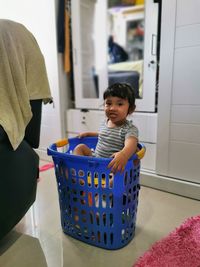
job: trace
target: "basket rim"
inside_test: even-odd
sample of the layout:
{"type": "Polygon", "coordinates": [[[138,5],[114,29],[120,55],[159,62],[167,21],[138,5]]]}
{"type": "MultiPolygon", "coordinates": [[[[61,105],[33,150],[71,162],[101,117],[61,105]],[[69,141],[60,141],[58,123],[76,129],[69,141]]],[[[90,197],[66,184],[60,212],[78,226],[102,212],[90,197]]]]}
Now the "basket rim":
{"type": "MultiPolygon", "coordinates": [[[[47,148],[47,154],[50,156],[54,156],[63,158],[67,159],[67,158],[80,160],[84,161],[99,162],[109,163],[113,158],[104,158],[89,156],[85,156],[70,154],[69,151],[70,151],[69,149],[65,152],[63,152],[57,151],[57,147],[56,142],[52,144],[47,148]]],[[[131,162],[129,161],[140,159],[137,153],[133,154],[129,159],[128,162],[131,162]]],[[[77,140],[79,140],[81,139],[77,137],[73,137],[68,139],[68,143],[73,142],[77,140]]],[[[140,143],[138,143],[138,149],[140,150],[139,152],[145,148],[144,144],[140,143]]],[[[97,137],[84,137],[84,140],[97,140],[97,137]]]]}

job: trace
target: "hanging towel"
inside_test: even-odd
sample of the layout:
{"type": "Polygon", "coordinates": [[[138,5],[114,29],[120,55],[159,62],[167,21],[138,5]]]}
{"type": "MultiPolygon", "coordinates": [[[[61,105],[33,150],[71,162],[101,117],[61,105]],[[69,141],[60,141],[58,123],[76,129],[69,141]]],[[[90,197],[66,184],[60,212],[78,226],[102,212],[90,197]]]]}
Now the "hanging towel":
{"type": "Polygon", "coordinates": [[[22,24],[8,20],[0,19],[0,124],[4,129],[7,134],[14,151],[24,138],[25,129],[32,116],[30,100],[43,99],[44,103],[48,103],[52,101],[47,75],[44,58],[38,45],[37,42],[31,32],[26,29],[22,24]]]}

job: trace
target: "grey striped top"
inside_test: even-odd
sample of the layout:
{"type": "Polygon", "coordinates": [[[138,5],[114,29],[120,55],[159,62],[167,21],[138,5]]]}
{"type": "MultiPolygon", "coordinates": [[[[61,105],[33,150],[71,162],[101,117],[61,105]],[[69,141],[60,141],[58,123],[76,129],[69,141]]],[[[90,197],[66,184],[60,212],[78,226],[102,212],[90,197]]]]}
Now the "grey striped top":
{"type": "Polygon", "coordinates": [[[117,152],[123,149],[124,145],[125,139],[131,136],[138,138],[138,131],[137,127],[133,125],[131,121],[126,120],[124,124],[122,126],[113,128],[109,128],[107,125],[107,120],[106,120],[101,124],[98,138],[98,142],[95,151],[95,156],[97,157],[101,157],[106,158],[111,156],[112,154],[117,152]]]}

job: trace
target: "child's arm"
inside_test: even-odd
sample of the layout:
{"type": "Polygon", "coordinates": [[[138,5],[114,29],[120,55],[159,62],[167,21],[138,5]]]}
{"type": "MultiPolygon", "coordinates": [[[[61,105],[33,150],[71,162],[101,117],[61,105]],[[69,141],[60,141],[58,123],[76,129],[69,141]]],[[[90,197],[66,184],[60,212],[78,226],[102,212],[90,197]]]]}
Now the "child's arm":
{"type": "Polygon", "coordinates": [[[79,138],[88,137],[94,137],[98,136],[98,132],[82,132],[84,133],[80,133],[78,136],[79,138]]]}
{"type": "Polygon", "coordinates": [[[119,172],[123,172],[127,163],[127,162],[132,155],[136,152],[137,148],[138,139],[132,136],[130,137],[129,137],[125,140],[125,144],[124,148],[120,151],[113,154],[112,157],[114,157],[112,161],[109,163],[108,168],[111,168],[111,170],[114,174],[115,173],[119,171],[119,172]]]}

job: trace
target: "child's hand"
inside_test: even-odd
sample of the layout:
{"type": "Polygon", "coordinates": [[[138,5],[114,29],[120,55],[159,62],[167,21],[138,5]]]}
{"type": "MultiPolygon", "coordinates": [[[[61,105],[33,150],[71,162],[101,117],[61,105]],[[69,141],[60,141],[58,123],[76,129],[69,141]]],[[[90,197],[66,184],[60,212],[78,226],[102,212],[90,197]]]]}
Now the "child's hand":
{"type": "Polygon", "coordinates": [[[93,137],[91,136],[95,137],[96,136],[97,138],[98,134],[97,132],[82,132],[84,133],[79,133],[78,138],[89,137],[93,137]]]}
{"type": "Polygon", "coordinates": [[[88,132],[82,132],[84,133],[79,133],[78,138],[82,138],[88,136],[87,133],[88,132]]]}
{"type": "Polygon", "coordinates": [[[124,171],[126,164],[128,160],[128,157],[126,156],[124,152],[120,151],[115,153],[110,157],[114,157],[112,161],[109,163],[108,168],[111,168],[111,170],[113,173],[120,172],[122,173],[124,171]]]}

